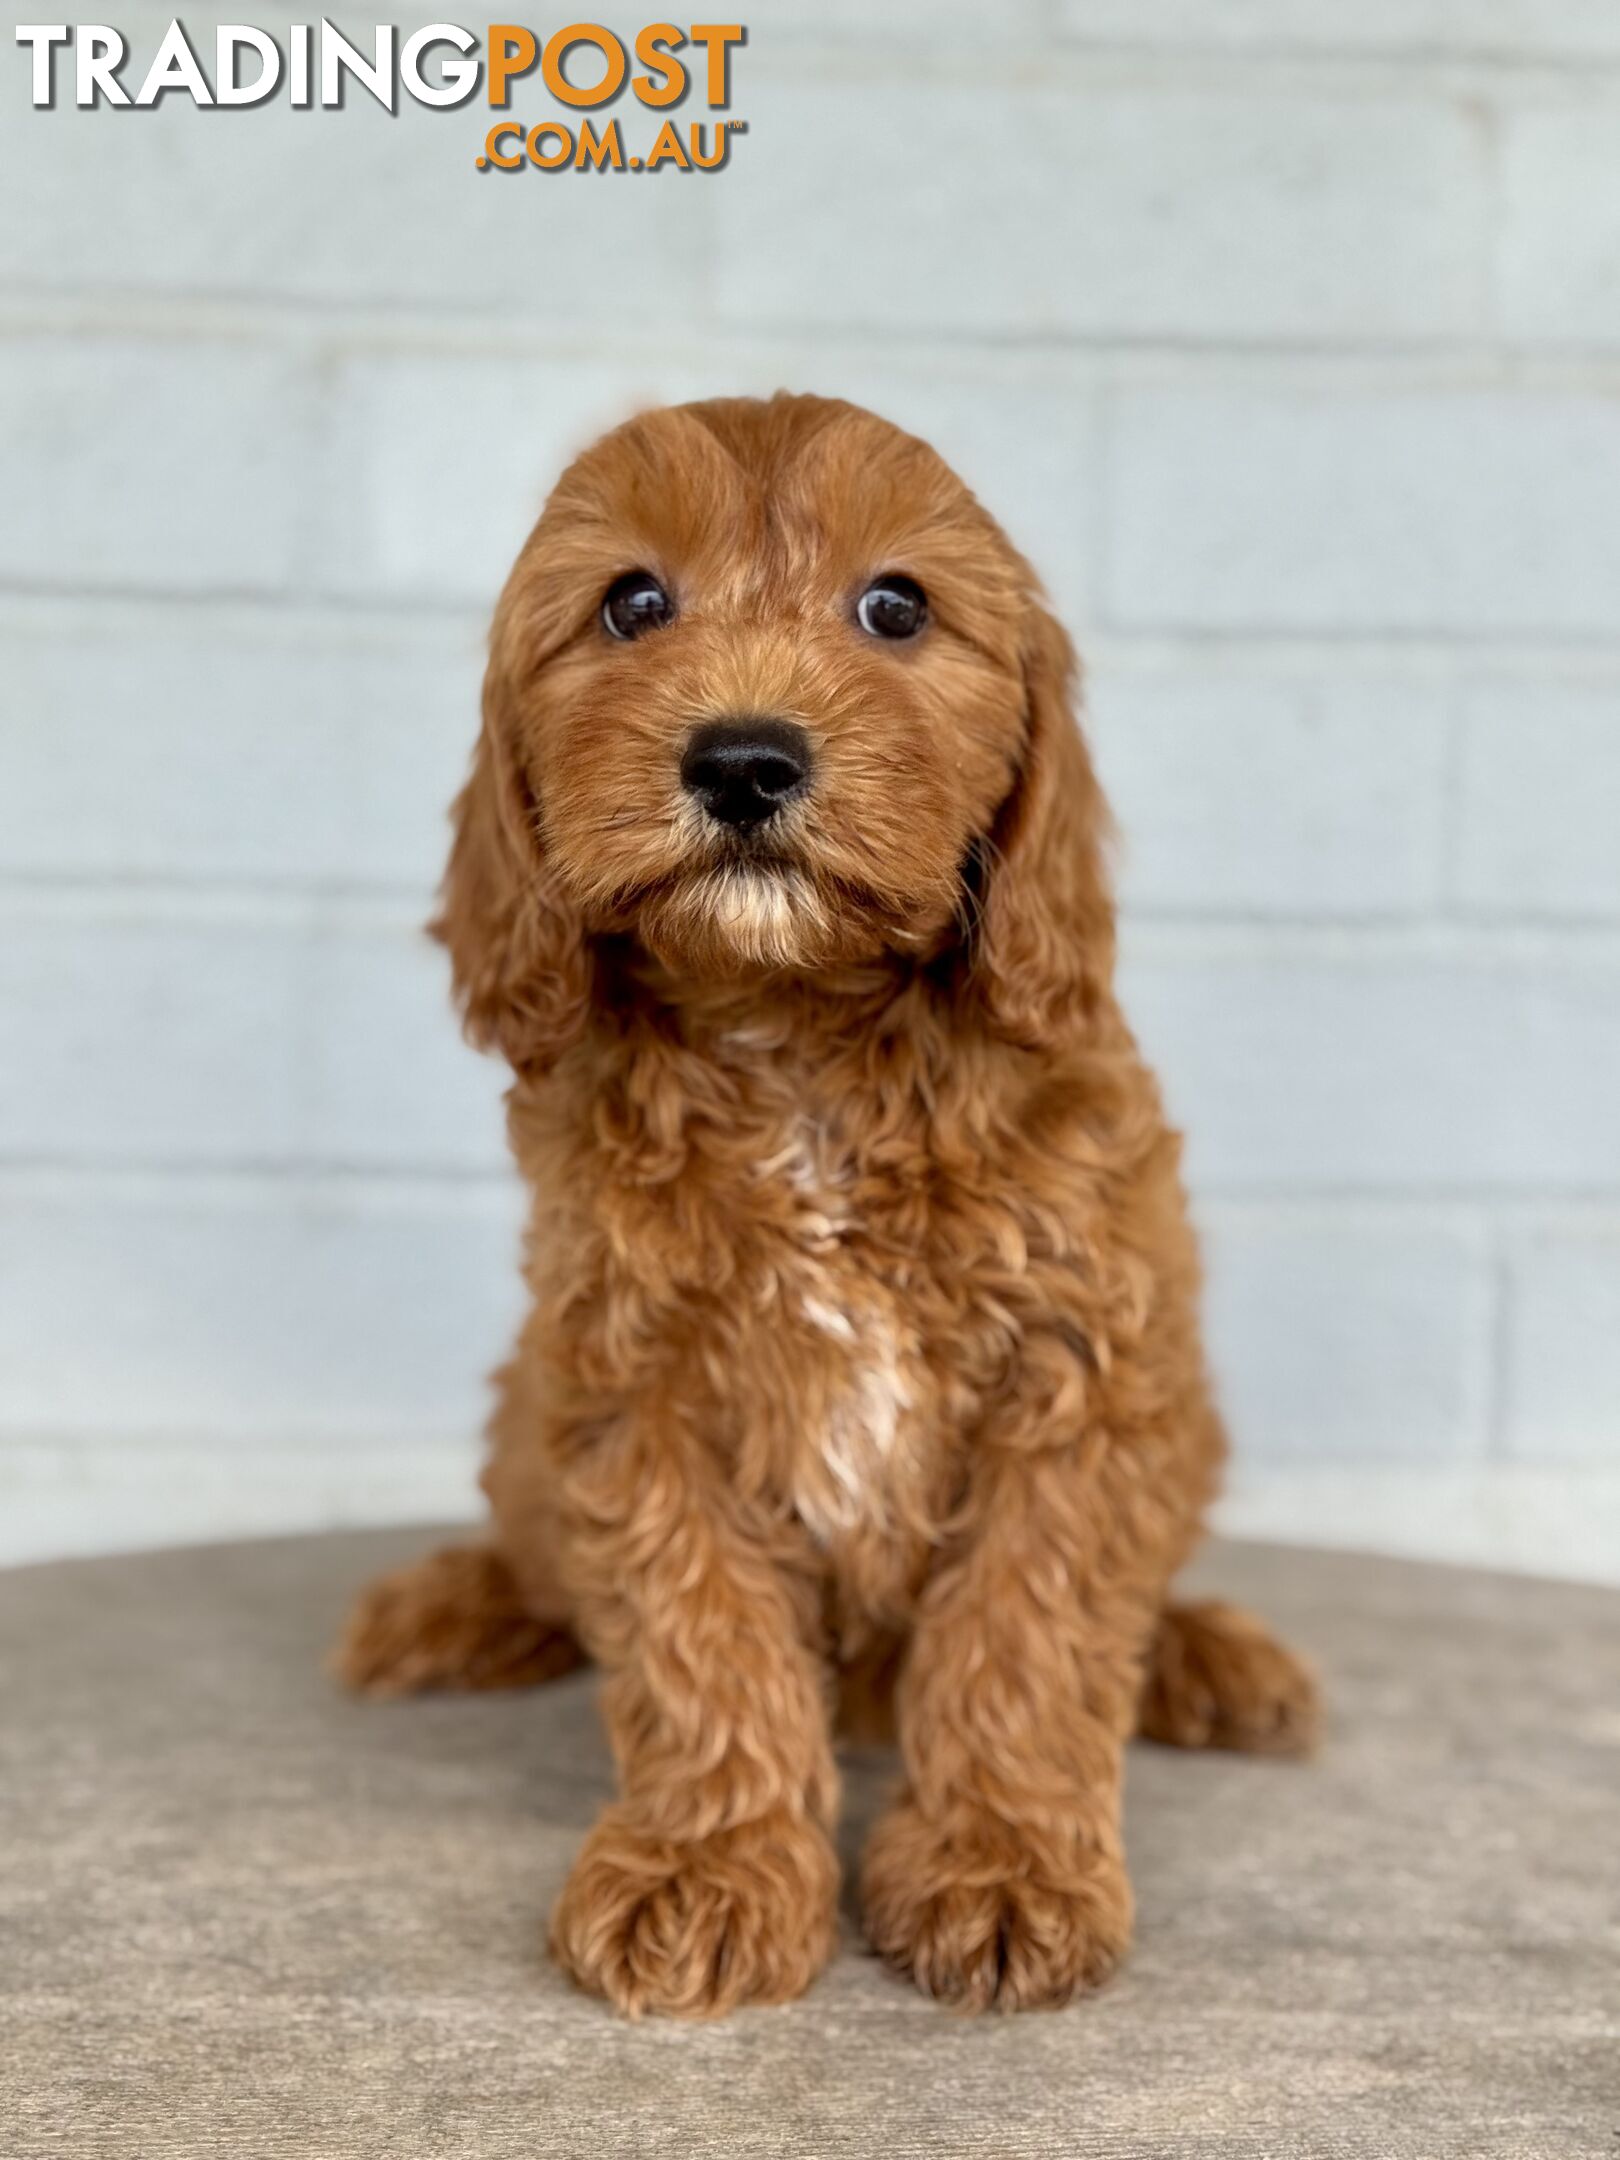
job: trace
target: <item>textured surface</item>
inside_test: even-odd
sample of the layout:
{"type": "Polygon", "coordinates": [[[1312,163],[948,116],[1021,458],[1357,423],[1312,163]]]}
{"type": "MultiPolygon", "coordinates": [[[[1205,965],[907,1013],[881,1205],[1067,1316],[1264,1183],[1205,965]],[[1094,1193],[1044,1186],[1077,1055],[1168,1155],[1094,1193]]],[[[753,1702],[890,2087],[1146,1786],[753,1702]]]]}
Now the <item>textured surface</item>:
{"type": "MultiPolygon", "coordinates": [[[[269,2160],[597,2160],[597,2156],[1005,2156],[1005,2160],[1322,2155],[1334,2160],[1564,2160],[1613,2152],[1620,2127],[1620,1954],[1612,1848],[1620,1781],[1620,1600],[1612,1594],[1351,1558],[1232,1546],[1209,1556],[1201,1577],[1260,1606],[1324,1665],[1334,1719],[1324,1758],[1312,1767],[1134,1751],[1127,1814],[1141,1913],[1138,1952],[1110,1991],[1064,2014],[970,2024],[947,2017],[860,1953],[852,1921],[844,1953],[804,2003],[707,2028],[623,2024],[569,1990],[539,1955],[541,1916],[610,1780],[587,1676],[532,1695],[359,1707],[324,1684],[318,1659],[350,1590],[370,1570],[420,1549],[431,1532],[392,1532],[62,1565],[0,1575],[0,2110],[7,2160],[197,2160],[223,2150],[269,2160]]],[[[849,1766],[851,1847],[892,1768],[875,1752],[849,1766]]]]}

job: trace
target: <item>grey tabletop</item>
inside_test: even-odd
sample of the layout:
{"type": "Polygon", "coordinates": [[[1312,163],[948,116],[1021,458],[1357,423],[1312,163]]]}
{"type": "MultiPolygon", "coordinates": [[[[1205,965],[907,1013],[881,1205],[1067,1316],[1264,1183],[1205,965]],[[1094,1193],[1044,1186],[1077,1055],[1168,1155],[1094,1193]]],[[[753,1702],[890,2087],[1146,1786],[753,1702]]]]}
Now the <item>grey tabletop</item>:
{"type": "MultiPolygon", "coordinates": [[[[842,1955],[805,2001],[708,2027],[623,2023],[571,1991],[542,1955],[543,1918],[578,1839],[611,1786],[588,1673],[532,1694],[373,1706],[343,1700],[322,1676],[320,1656],[352,1588],[434,1536],[423,1530],[339,1535],[44,1566],[0,1574],[0,2152],[9,2160],[238,2155],[344,2160],[541,2160],[563,2155],[796,2156],[1333,2156],[1333,2160],[1620,2154],[1620,1594],[1347,1556],[1226,1545],[1200,1563],[1202,1582],[1260,1606],[1320,1661],[1330,1697],[1329,1737],[1313,1765],[1132,1750],[1127,1829],[1141,1913],[1135,1956],[1103,1995],[1058,2014],[972,2023],[943,2013],[862,1953],[852,1913],[842,1955]]],[[[849,1758],[845,1841],[852,1855],[894,1768],[878,1750],[849,1758]]]]}

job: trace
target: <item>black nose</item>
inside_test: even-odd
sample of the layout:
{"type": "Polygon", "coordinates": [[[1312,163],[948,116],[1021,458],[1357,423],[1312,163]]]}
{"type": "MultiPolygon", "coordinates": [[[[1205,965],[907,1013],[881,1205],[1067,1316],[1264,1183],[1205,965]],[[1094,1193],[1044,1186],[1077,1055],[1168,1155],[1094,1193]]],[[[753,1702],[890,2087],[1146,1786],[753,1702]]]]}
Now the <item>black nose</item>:
{"type": "Polygon", "coordinates": [[[806,787],[810,769],[809,738],[795,723],[773,718],[749,718],[708,722],[695,729],[683,755],[680,770],[683,785],[715,820],[739,830],[763,824],[806,787]]]}

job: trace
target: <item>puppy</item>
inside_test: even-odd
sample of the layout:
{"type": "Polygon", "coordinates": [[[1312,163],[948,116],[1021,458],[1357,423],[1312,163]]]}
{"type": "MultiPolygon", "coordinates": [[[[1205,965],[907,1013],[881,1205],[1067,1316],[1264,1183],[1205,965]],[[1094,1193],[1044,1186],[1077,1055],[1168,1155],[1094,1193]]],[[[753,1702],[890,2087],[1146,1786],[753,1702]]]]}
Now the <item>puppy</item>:
{"type": "Polygon", "coordinates": [[[363,1596],[337,1654],[346,1681],[371,1693],[529,1682],[596,1660],[621,1789],[583,1844],[552,1920],[552,1950],[574,1980],[626,2011],[710,2015],[804,1990],[836,1943],[834,1721],[897,1728],[905,1781],[864,1853],[864,1921],[873,1946],[933,1996],[967,2008],[1057,2005],[1105,1978],[1126,1950],[1133,1910],[1121,1839],[1121,1750],[1134,1729],[1177,1744],[1301,1750],[1315,1722],[1310,1676],[1244,1614],[1166,1602],[1213,1492],[1224,1444],[1199,1338],[1197,1258],[1161,1100],[1116,1003],[1105,811],[1072,711],[1074,657],[1027,564],[930,447],[847,403],[787,395],[653,411],[614,431],[564,474],[515,566],[496,611],[474,770],[459,803],[439,923],[469,1037],[510,1064],[510,1140],[534,1195],[525,1269],[533,1306],[499,1388],[486,1477],[494,1538],[384,1580],[363,1596]]]}

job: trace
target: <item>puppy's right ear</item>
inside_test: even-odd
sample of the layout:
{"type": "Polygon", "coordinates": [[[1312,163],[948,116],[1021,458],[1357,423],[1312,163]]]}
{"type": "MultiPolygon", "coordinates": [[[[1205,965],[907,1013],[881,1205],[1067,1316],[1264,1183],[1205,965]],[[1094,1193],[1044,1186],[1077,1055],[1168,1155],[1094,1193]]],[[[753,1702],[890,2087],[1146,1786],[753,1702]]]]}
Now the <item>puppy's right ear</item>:
{"type": "Polygon", "coordinates": [[[452,811],[454,837],[436,916],[429,930],[450,952],[454,993],[468,1038],[477,1048],[499,1051],[520,1077],[544,1074],[583,1030],[592,990],[592,963],[581,921],[559,893],[545,862],[538,809],[518,767],[501,711],[504,700],[492,665],[484,685],[483,722],[472,772],[452,811]]]}

